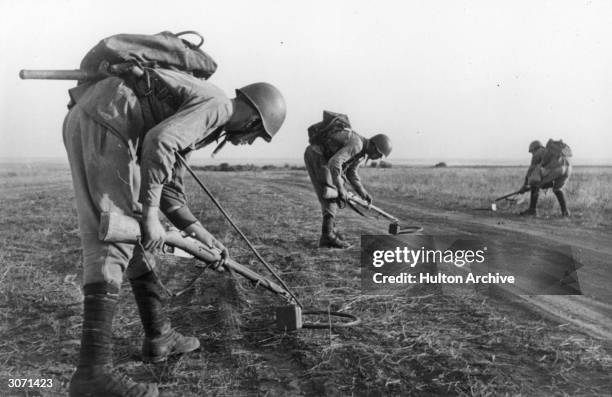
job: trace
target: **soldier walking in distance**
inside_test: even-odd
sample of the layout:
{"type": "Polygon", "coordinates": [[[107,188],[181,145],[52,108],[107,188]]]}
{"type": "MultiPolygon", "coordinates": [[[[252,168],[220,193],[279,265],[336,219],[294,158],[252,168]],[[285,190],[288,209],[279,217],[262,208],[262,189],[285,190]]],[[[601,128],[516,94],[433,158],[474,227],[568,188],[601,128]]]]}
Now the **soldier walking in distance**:
{"type": "Polygon", "coordinates": [[[360,164],[366,158],[376,160],[390,155],[392,148],[390,139],[385,134],[377,134],[368,139],[361,136],[350,128],[350,124],[346,115],[324,111],[323,116],[323,121],[309,127],[309,139],[310,145],[305,149],[304,159],[310,178],[320,203],[323,217],[321,236],[319,242],[319,248],[347,248],[351,246],[336,228],[335,219],[338,209],[344,207],[347,199],[347,191],[343,181],[345,177],[356,192],[365,200],[371,203],[373,199],[362,184],[358,172],[360,164]]]}
{"type": "Polygon", "coordinates": [[[571,165],[568,158],[571,157],[571,149],[564,143],[560,139],[559,141],[549,140],[545,148],[540,141],[536,140],[529,145],[529,151],[532,155],[531,163],[526,175],[524,184],[520,191],[525,192],[530,191],[530,203],[529,208],[521,213],[521,215],[534,216],[538,213],[536,209],[540,189],[545,189],[552,188],[560,206],[562,217],[569,217],[570,213],[567,207],[566,200],[563,189],[568,180],[571,173],[571,165]]]}
{"type": "Polygon", "coordinates": [[[111,76],[99,81],[80,85],[70,91],[72,101],[63,126],[63,137],[72,173],[83,253],[84,312],[80,353],[77,369],[69,385],[69,396],[130,397],[158,396],[157,385],[137,383],[113,369],[112,352],[112,323],[117,307],[120,287],[125,273],[129,280],[135,297],[145,334],[142,352],[144,361],[157,363],[166,360],[169,355],[191,352],[199,347],[199,339],[182,335],[173,329],[164,310],[163,293],[153,271],[155,264],[154,251],[163,245],[165,232],[159,219],[160,210],[178,228],[198,239],[208,246],[220,249],[227,258],[228,252],[224,245],[212,236],[191,212],[186,202],[183,181],[185,168],[176,158],[177,153],[187,157],[192,151],[222,139],[221,145],[228,141],[235,145],[253,143],[258,136],[269,143],[280,128],[285,118],[286,109],[283,97],[275,87],[266,83],[254,83],[236,90],[236,97],[231,99],[220,89],[209,82],[175,70],[145,68],[142,78],[127,79],[111,76]],[[101,212],[113,212],[133,216],[141,216],[142,244],[107,243],[97,239],[101,212]]]}

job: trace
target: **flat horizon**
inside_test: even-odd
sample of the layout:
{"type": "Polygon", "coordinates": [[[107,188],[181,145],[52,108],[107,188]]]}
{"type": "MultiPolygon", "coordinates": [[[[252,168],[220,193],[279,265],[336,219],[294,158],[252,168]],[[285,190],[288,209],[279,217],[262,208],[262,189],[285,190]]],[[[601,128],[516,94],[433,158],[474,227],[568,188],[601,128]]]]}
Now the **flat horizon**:
{"type": "MultiPolygon", "coordinates": [[[[384,161],[395,165],[406,166],[433,166],[438,163],[443,162],[450,166],[528,166],[531,157],[527,156],[523,159],[516,159],[508,158],[504,159],[482,158],[477,159],[461,158],[438,159],[424,158],[392,158],[384,161]]],[[[303,159],[296,157],[268,157],[264,158],[242,157],[219,157],[215,158],[205,157],[197,157],[190,160],[191,164],[199,166],[204,165],[212,165],[224,163],[236,164],[273,165],[303,165],[303,159]]],[[[54,156],[10,157],[0,157],[0,164],[28,163],[47,162],[68,164],[67,157],[54,156]]],[[[572,162],[572,166],[600,166],[605,167],[612,166],[612,158],[574,158],[572,162]]]]}

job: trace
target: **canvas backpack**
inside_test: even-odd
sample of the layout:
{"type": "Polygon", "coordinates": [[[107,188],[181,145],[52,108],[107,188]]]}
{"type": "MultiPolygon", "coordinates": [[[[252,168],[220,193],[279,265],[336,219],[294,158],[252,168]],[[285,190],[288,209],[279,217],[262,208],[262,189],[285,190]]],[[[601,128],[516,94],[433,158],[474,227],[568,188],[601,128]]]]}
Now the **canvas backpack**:
{"type": "Polygon", "coordinates": [[[132,63],[141,67],[174,69],[189,73],[196,77],[207,79],[216,71],[217,65],[213,59],[200,48],[204,40],[197,32],[188,31],[175,34],[167,31],[152,35],[132,34],[119,34],[108,37],[102,40],[87,53],[81,62],[79,69],[95,73],[100,72],[108,72],[113,65],[128,64],[132,63]],[[188,34],[196,35],[200,38],[200,42],[195,44],[180,37],[188,34]]]}
{"type": "Polygon", "coordinates": [[[309,143],[313,145],[320,144],[324,144],[327,139],[336,132],[346,129],[351,129],[351,125],[347,115],[324,110],[323,113],[323,120],[310,126],[308,130],[309,143]]]}
{"type": "Polygon", "coordinates": [[[554,161],[558,162],[560,159],[572,157],[572,152],[570,147],[565,143],[561,140],[557,140],[549,139],[547,143],[545,148],[546,150],[543,161],[543,164],[549,164],[554,161]]]}

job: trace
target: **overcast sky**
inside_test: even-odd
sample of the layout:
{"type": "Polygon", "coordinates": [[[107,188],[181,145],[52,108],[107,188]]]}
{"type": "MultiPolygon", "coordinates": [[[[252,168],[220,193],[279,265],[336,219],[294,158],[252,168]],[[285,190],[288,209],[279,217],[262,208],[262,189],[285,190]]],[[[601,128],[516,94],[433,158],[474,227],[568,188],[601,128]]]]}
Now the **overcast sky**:
{"type": "MultiPolygon", "coordinates": [[[[60,134],[71,82],[19,80],[19,69],[76,69],[83,55],[102,38],[117,33],[156,33],[160,31],[198,30],[207,39],[203,48],[215,58],[220,68],[210,80],[232,95],[234,88],[257,81],[267,81],[281,88],[288,105],[287,121],[271,145],[261,141],[250,147],[227,147],[218,156],[219,161],[235,158],[301,158],[307,142],[306,127],[320,119],[323,108],[348,114],[356,130],[366,136],[381,132],[391,136],[395,148],[389,160],[423,158],[438,162],[456,158],[473,159],[514,159],[528,163],[527,145],[534,139],[562,138],[573,147],[575,161],[612,158],[612,1],[336,1],[235,1],[168,1],[0,0],[0,78],[3,86],[0,95],[1,157],[66,157],[60,134]]],[[[198,156],[209,157],[212,148],[205,148],[198,156]]]]}

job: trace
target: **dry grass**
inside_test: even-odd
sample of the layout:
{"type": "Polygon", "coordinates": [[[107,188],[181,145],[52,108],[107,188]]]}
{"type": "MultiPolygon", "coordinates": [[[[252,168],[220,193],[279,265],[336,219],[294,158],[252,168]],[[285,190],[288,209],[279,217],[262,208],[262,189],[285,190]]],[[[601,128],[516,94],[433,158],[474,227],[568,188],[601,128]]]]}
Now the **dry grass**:
{"type": "MultiPolygon", "coordinates": [[[[326,251],[315,248],[319,229],[318,206],[311,191],[285,182],[289,180],[306,181],[303,171],[275,173],[206,173],[202,176],[265,257],[275,265],[287,283],[292,286],[307,306],[352,312],[364,321],[360,326],[335,332],[307,330],[290,334],[274,331],[272,307],[283,303],[249,284],[206,272],[192,290],[171,302],[171,316],[179,331],[199,337],[203,350],[158,366],[144,365],[137,359],[142,333],[129,288],[123,288],[121,309],[114,324],[116,363],[139,381],[157,381],[165,396],[308,395],[607,395],[612,388],[612,355],[609,347],[574,330],[530,314],[501,298],[476,292],[449,295],[427,290],[395,296],[370,296],[360,294],[359,251],[326,251]]],[[[5,387],[8,377],[51,377],[56,386],[44,395],[63,395],[73,370],[79,346],[81,305],[79,244],[73,198],[66,169],[1,177],[2,203],[0,210],[0,335],[0,396],[16,392],[5,387]]],[[[368,172],[366,177],[371,186],[393,180],[407,190],[389,193],[426,197],[436,190],[425,181],[434,174],[448,182],[466,177],[448,170],[416,170],[378,170],[380,178],[368,172]],[[420,175],[421,182],[414,184],[414,174],[420,175]]],[[[265,274],[206,198],[189,182],[190,200],[199,217],[230,248],[233,257],[265,274]]],[[[172,290],[180,289],[196,272],[189,261],[165,260],[161,276],[172,290]]],[[[501,189],[505,171],[493,170],[500,180],[493,184],[501,189]]],[[[440,194],[453,197],[452,188],[448,186],[440,194]]]]}
{"type": "MultiPolygon", "coordinates": [[[[519,167],[451,167],[445,168],[400,167],[391,169],[363,169],[362,174],[367,186],[382,197],[391,196],[405,198],[431,207],[468,211],[473,208],[488,207],[495,198],[516,191],[521,187],[526,169],[519,167]]],[[[569,208],[576,222],[582,226],[603,227],[610,228],[612,224],[612,167],[575,167],[565,189],[569,208]]],[[[538,208],[543,215],[558,215],[559,209],[555,196],[549,190],[540,196],[538,208]]],[[[529,193],[518,197],[524,202],[514,206],[507,202],[500,204],[505,212],[516,212],[527,207],[529,200],[529,193]]]]}

